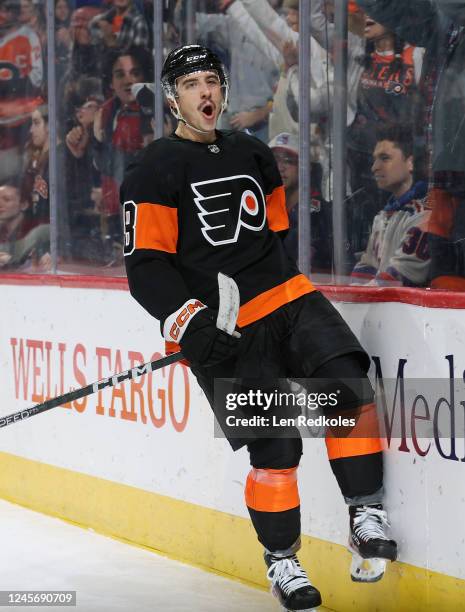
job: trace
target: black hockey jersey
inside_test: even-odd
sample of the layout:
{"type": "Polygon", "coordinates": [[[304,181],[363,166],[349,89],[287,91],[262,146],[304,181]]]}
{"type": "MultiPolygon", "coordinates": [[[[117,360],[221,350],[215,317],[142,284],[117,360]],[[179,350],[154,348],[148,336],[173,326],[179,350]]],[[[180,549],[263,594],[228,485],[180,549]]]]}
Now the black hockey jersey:
{"type": "Polygon", "coordinates": [[[151,143],[128,169],[121,187],[121,198],[124,205],[125,245],[125,259],[130,291],[137,301],[154,317],[163,320],[190,299],[198,299],[213,309],[218,307],[217,273],[221,271],[237,281],[241,298],[238,326],[245,326],[267,315],[286,303],[314,290],[310,281],[301,274],[285,252],[279,232],[285,232],[289,226],[285,203],[284,188],[271,150],[259,140],[239,132],[218,131],[216,143],[208,144],[182,139],[174,134],[151,143]]]}

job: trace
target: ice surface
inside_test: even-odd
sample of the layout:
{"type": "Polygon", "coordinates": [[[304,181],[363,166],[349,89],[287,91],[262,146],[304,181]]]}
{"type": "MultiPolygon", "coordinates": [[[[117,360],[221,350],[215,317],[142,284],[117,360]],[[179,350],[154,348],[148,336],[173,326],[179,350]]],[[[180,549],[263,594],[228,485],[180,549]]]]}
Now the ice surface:
{"type": "Polygon", "coordinates": [[[0,590],[77,590],[77,607],[0,607],[0,611],[10,609],[44,612],[48,610],[76,610],[80,612],[165,612],[276,612],[281,608],[270,594],[222,577],[163,557],[144,549],[129,545],[7,502],[0,499],[0,590]]]}

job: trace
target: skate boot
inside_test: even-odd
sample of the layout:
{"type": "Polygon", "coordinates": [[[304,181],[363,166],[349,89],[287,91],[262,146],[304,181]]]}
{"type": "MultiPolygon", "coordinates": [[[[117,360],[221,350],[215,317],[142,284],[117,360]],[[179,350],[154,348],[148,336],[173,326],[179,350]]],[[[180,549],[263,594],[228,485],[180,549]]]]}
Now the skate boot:
{"type": "Polygon", "coordinates": [[[350,572],[352,580],[356,582],[375,582],[381,579],[384,574],[387,560],[395,561],[397,557],[397,545],[395,541],[388,538],[385,533],[385,529],[389,526],[386,513],[380,503],[375,505],[349,506],[350,522],[349,551],[353,554],[350,572]]]}
{"type": "Polygon", "coordinates": [[[312,612],[317,606],[321,605],[321,594],[309,581],[305,571],[301,567],[296,555],[295,554],[285,557],[278,557],[266,551],[264,557],[268,568],[267,577],[271,582],[271,592],[279,601],[283,607],[283,611],[289,611],[312,612]]]}

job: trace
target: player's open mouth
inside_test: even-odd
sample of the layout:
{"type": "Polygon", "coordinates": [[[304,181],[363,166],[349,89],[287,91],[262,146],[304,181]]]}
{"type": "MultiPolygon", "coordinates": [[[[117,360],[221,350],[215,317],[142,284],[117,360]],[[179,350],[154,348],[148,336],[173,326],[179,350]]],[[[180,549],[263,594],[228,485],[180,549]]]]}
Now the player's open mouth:
{"type": "Polygon", "coordinates": [[[365,28],[368,28],[374,26],[376,22],[372,20],[368,19],[367,19],[365,23],[365,28]]]}
{"type": "Polygon", "coordinates": [[[208,119],[212,119],[214,115],[214,105],[210,103],[206,103],[201,109],[201,113],[208,119]]]}

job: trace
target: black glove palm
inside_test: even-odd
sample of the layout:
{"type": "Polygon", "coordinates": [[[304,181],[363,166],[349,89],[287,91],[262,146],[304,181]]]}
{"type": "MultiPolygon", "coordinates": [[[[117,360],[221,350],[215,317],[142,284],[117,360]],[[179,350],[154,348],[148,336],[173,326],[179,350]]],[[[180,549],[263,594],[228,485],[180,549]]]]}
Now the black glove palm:
{"type": "Polygon", "coordinates": [[[238,351],[240,339],[230,335],[216,327],[216,314],[210,308],[205,308],[193,317],[188,326],[180,342],[181,349],[184,357],[193,365],[207,367],[212,366],[234,356],[238,351]]]}

